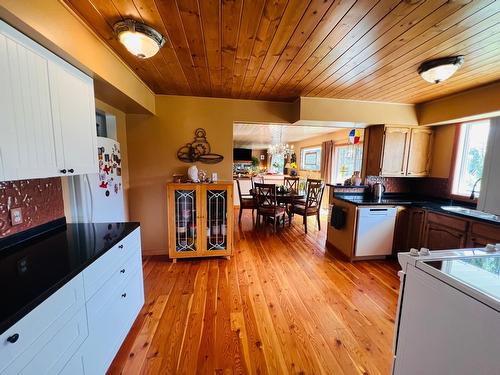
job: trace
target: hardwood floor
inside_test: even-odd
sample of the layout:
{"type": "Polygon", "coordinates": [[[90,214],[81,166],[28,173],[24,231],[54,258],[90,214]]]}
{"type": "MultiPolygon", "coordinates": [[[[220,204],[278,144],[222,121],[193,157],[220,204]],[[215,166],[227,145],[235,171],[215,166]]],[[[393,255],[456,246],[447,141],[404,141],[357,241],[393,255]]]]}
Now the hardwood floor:
{"type": "MultiPolygon", "coordinates": [[[[386,374],[390,372],[393,334],[399,283],[397,275],[398,265],[395,261],[374,261],[347,263],[335,258],[324,250],[325,228],[319,231],[311,218],[309,234],[305,236],[300,218],[296,218],[291,228],[287,226],[273,236],[271,226],[257,231],[253,229],[250,213],[244,212],[241,226],[235,225],[235,254],[231,259],[181,260],[174,264],[165,257],[149,257],[144,260],[145,294],[145,305],[109,370],[108,374],[230,374],[234,373],[283,374],[287,373],[308,374],[386,374]]],[[[321,221],[326,228],[326,216],[321,221]]]]}

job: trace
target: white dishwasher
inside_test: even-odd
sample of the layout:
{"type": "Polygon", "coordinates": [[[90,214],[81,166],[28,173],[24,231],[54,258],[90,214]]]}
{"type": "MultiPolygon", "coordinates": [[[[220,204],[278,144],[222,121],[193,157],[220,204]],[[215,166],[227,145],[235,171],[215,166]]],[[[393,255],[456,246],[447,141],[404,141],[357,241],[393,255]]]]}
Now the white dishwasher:
{"type": "Polygon", "coordinates": [[[358,215],[356,233],[355,256],[382,256],[392,254],[393,240],[397,209],[394,207],[382,207],[373,206],[358,208],[358,215]]]}

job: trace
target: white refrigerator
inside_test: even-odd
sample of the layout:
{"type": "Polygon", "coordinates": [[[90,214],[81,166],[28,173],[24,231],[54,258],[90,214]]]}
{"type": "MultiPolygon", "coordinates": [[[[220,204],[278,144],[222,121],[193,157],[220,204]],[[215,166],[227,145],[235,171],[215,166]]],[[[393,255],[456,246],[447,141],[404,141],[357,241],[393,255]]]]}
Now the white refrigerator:
{"type": "Polygon", "coordinates": [[[123,222],[126,220],[125,215],[123,191],[122,178],[120,145],[116,140],[103,137],[97,137],[99,172],[100,173],[68,177],[68,185],[72,217],[71,221],[75,222],[92,223],[102,223],[123,222]]]}

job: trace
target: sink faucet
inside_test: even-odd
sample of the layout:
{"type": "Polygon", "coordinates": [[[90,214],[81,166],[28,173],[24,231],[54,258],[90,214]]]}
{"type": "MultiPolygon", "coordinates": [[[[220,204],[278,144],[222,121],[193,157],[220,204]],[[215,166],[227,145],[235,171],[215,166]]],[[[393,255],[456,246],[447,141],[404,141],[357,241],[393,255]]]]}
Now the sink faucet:
{"type": "Polygon", "coordinates": [[[475,199],[475,190],[477,185],[482,178],[483,177],[481,177],[477,179],[474,184],[473,187],[470,197],[471,200],[475,199]]]}

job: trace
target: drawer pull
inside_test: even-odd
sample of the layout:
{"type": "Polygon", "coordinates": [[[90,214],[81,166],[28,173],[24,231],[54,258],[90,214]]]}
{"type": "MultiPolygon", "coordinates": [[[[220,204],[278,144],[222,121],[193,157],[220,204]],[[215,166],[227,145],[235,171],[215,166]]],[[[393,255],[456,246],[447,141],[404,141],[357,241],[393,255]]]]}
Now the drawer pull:
{"type": "Polygon", "coordinates": [[[122,248],[124,247],[122,243],[121,245],[117,246],[121,249],[124,249],[122,248]]]}
{"type": "Polygon", "coordinates": [[[12,335],[7,338],[7,340],[9,343],[13,343],[17,342],[18,338],[19,340],[19,335],[20,334],[16,333],[12,335]]]}
{"type": "Polygon", "coordinates": [[[61,168],[60,173],[65,174],[67,173],[67,170],[66,169],[62,169],[61,168]]]}
{"type": "Polygon", "coordinates": [[[74,173],[74,168],[73,170],[72,168],[67,171],[70,173],[74,173]]]}
{"type": "Polygon", "coordinates": [[[128,295],[125,293],[124,293],[120,296],[123,298],[124,298],[128,295]]]}
{"type": "Polygon", "coordinates": [[[120,272],[120,273],[124,274],[125,273],[125,269],[121,269],[120,272]]]}

